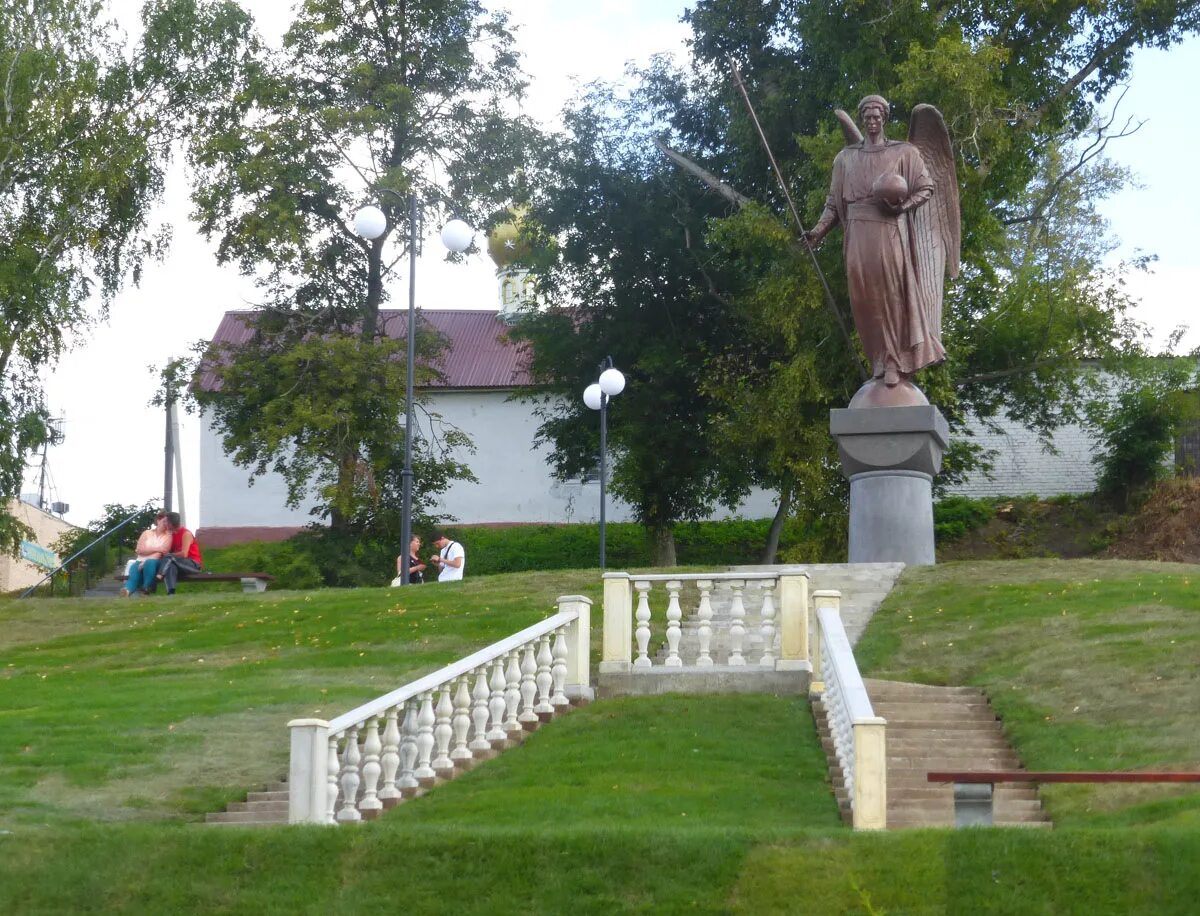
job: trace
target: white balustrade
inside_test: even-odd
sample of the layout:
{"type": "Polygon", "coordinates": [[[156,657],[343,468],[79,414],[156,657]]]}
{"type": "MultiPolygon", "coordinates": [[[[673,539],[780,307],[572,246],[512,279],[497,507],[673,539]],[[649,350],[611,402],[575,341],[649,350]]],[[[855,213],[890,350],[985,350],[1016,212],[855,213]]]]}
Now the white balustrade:
{"type": "Polygon", "coordinates": [[[682,669],[730,666],[744,670],[809,671],[809,593],[807,572],[798,571],[680,574],[605,573],[604,653],[600,673],[653,673],[655,669],[682,669]],[[664,626],[656,632],[654,626],[661,606],[664,626]]]}
{"type": "Polygon", "coordinates": [[[813,595],[818,632],[819,655],[813,683],[820,692],[836,757],[843,774],[844,783],[851,808],[853,826],[857,829],[883,829],[886,825],[886,777],[885,720],[875,715],[840,616],[840,593],[833,591],[815,591],[813,595]]]}
{"type": "Polygon", "coordinates": [[[507,746],[522,730],[534,728],[576,698],[591,698],[589,678],[590,600],[582,596],[560,597],[558,614],[332,720],[302,719],[290,721],[289,821],[293,823],[352,823],[377,814],[382,809],[454,775],[456,768],[507,746]]]}

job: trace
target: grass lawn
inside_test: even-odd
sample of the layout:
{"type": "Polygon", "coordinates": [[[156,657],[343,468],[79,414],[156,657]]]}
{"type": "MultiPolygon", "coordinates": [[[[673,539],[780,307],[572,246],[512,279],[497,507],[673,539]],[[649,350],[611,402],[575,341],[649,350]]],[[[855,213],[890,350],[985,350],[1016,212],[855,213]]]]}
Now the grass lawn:
{"type": "MultiPolygon", "coordinates": [[[[622,699],[594,703],[534,734],[521,746],[373,823],[354,828],[211,829],[190,821],[286,771],[288,717],[335,714],[547,615],[559,594],[582,593],[599,601],[599,575],[586,571],[489,577],[421,589],[199,594],[109,602],[82,600],[0,602],[0,913],[358,913],[398,907],[409,913],[788,912],[822,914],[1192,914],[1200,891],[1200,792],[1169,789],[1046,791],[1060,827],[1052,831],[914,831],[856,835],[839,824],[805,701],[767,696],[622,699]]],[[[977,685],[987,688],[1028,766],[1040,768],[1198,768],[1200,743],[1188,719],[1199,708],[1200,606],[1190,585],[1200,569],[1147,564],[1023,561],[910,570],[869,628],[858,654],[872,675],[977,685]]]]}

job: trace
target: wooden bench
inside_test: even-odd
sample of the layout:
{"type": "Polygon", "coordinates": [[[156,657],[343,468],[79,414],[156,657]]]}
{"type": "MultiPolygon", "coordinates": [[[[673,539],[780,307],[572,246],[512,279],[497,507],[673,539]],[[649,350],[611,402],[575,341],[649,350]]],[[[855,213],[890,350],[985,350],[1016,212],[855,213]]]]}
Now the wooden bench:
{"type": "MultiPolygon", "coordinates": [[[[266,591],[268,582],[273,581],[274,577],[269,574],[259,572],[219,573],[202,572],[189,574],[180,569],[179,581],[200,582],[226,582],[241,581],[243,592],[253,593],[266,591]]],[[[117,574],[113,577],[119,581],[125,581],[126,577],[121,574],[117,574]]]]}
{"type": "Polygon", "coordinates": [[[1200,772],[1115,772],[1093,771],[933,771],[927,772],[927,782],[954,783],[955,827],[974,826],[991,826],[992,818],[994,786],[998,783],[1200,783],[1200,772]]]}

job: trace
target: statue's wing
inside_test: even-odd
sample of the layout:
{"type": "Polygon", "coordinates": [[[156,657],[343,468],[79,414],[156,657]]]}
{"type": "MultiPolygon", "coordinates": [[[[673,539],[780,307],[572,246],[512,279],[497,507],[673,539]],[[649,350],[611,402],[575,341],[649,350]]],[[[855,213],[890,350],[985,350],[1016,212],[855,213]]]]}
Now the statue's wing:
{"type": "Polygon", "coordinates": [[[850,145],[863,142],[863,136],[860,130],[850,115],[845,111],[841,109],[835,109],[835,114],[840,124],[846,141],[846,145],[850,145]]]}
{"type": "MultiPolygon", "coordinates": [[[[945,276],[958,277],[961,239],[961,224],[959,194],[954,157],[947,128],[940,112],[933,105],[917,104],[912,111],[909,126],[909,142],[919,149],[929,175],[935,184],[934,196],[927,205],[919,208],[915,212],[918,234],[926,237],[919,241],[932,243],[936,248],[940,248],[939,259],[944,258],[945,276]]],[[[937,277],[940,289],[941,277],[937,277]]]]}

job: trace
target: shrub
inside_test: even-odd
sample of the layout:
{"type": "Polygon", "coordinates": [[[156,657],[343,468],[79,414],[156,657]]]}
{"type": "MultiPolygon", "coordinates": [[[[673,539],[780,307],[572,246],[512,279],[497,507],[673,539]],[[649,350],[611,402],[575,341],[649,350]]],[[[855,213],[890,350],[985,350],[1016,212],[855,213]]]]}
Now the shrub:
{"type": "Polygon", "coordinates": [[[959,496],[950,496],[936,502],[933,507],[935,540],[940,543],[954,541],[983,526],[995,516],[994,500],[982,500],[959,496]]]}

